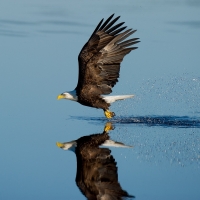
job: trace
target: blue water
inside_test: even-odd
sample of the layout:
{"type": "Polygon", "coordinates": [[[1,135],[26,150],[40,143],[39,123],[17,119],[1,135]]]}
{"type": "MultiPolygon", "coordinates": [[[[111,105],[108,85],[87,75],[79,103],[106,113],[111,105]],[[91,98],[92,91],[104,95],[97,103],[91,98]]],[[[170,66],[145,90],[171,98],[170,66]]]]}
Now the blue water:
{"type": "MultiPolygon", "coordinates": [[[[198,118],[193,118],[186,116],[123,116],[119,117],[115,117],[109,120],[112,124],[128,125],[131,124],[140,125],[138,124],[149,126],[159,126],[169,128],[169,127],[182,128],[200,128],[200,119],[198,118]]],[[[76,117],[71,117],[72,119],[85,120],[91,122],[93,121],[97,123],[98,122],[104,122],[109,121],[103,117],[95,117],[91,118],[87,117],[80,117],[74,116],[76,117]]]]}
{"type": "Polygon", "coordinates": [[[110,132],[111,139],[133,146],[133,149],[111,148],[112,154],[117,163],[119,180],[122,188],[140,200],[189,199],[200,200],[200,194],[200,102],[200,58],[199,54],[200,42],[200,2],[194,0],[158,1],[148,0],[132,1],[83,1],[26,1],[22,0],[18,1],[1,1],[0,12],[0,123],[0,199],[4,200],[19,199],[85,199],[75,184],[76,168],[76,156],[71,152],[63,151],[55,146],[57,141],[63,142],[75,140],[82,136],[97,133],[102,133],[106,121],[102,111],[83,106],[74,102],[56,100],[57,95],[64,91],[73,90],[77,83],[78,66],[77,57],[80,50],[87,40],[98,22],[114,13],[121,16],[120,21],[125,21],[127,26],[137,30],[134,36],[139,37],[141,42],[137,44],[138,48],[125,57],[121,67],[119,83],[113,88],[113,94],[135,94],[134,98],[112,104],[111,109],[117,115],[111,121],[116,128],[110,132]]]}

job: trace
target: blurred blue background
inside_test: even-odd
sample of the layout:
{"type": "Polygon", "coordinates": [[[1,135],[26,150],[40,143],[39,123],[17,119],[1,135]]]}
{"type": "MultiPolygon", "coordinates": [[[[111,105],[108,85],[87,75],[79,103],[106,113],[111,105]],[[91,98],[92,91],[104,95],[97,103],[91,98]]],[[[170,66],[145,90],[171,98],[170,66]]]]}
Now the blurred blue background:
{"type": "Polygon", "coordinates": [[[2,0],[0,8],[0,134],[1,141],[0,150],[0,200],[23,199],[84,199],[75,184],[76,160],[74,153],[62,151],[55,146],[56,141],[64,142],[76,139],[82,136],[102,132],[104,127],[103,112],[69,101],[57,101],[55,97],[62,92],[73,90],[77,84],[78,70],[78,54],[100,20],[108,17],[113,13],[121,16],[119,22],[124,21],[127,26],[138,31],[133,35],[140,38],[141,43],[137,44],[139,48],[127,55],[122,63],[119,82],[113,90],[113,94],[135,94],[135,98],[114,104],[111,108],[120,118],[133,116],[135,120],[150,118],[150,124],[145,121],[141,123],[115,123],[116,128],[110,134],[113,139],[134,146],[133,150],[112,148],[112,153],[118,164],[119,180],[123,188],[138,199],[194,199],[200,199],[200,171],[200,131],[199,127],[200,117],[200,58],[199,54],[200,44],[200,2],[196,0],[166,0],[90,1],[62,1],[48,1],[2,0]],[[182,118],[189,122],[194,122],[193,126],[152,125],[155,116],[162,121],[163,115],[175,123],[177,115],[181,123],[182,118]]]}

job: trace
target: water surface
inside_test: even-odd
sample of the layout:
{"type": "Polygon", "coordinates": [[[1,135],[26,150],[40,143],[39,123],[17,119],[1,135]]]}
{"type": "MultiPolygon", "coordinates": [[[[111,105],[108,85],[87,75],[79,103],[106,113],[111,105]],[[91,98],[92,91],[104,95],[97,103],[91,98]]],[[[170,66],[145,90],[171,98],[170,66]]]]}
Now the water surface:
{"type": "Polygon", "coordinates": [[[76,159],[74,153],[61,151],[56,146],[56,141],[70,141],[89,134],[101,133],[106,122],[102,111],[82,106],[74,102],[66,101],[57,101],[56,96],[66,90],[73,90],[77,83],[77,57],[80,50],[87,40],[98,22],[114,13],[121,16],[120,21],[125,21],[127,26],[138,31],[133,35],[140,38],[141,43],[137,44],[139,48],[127,55],[122,64],[119,82],[113,90],[113,94],[134,94],[135,98],[114,104],[110,109],[116,113],[116,117],[111,121],[116,128],[109,135],[114,140],[133,146],[133,149],[110,148],[118,166],[118,179],[123,188],[138,199],[183,199],[200,199],[200,174],[199,170],[200,164],[200,81],[199,54],[200,42],[199,38],[200,30],[200,2],[195,0],[175,1],[120,1],[89,1],[85,2],[75,1],[17,1],[1,1],[0,24],[0,92],[0,133],[1,137],[0,156],[0,200],[15,199],[85,199],[75,184],[76,168],[76,159]]]}

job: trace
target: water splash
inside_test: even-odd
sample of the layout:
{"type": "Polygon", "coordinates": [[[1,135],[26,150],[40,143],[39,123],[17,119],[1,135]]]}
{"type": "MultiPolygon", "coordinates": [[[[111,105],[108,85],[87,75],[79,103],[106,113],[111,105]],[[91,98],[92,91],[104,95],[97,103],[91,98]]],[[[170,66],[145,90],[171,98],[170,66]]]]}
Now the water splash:
{"type": "Polygon", "coordinates": [[[146,115],[163,115],[186,116],[190,116],[199,115],[200,111],[200,77],[192,75],[184,74],[177,77],[174,76],[162,77],[155,79],[150,79],[141,81],[137,86],[130,83],[126,85],[127,90],[132,92],[136,96],[132,99],[124,101],[120,101],[112,105],[112,110],[118,115],[141,115],[139,116],[146,115]]]}
{"type": "MultiPolygon", "coordinates": [[[[182,116],[123,116],[125,117],[121,116],[119,117],[115,117],[109,120],[112,123],[116,125],[131,125],[131,124],[135,125],[154,126],[166,127],[166,128],[170,127],[179,128],[200,128],[200,118],[196,117],[182,116]]],[[[71,116],[71,119],[84,120],[85,120],[91,123],[104,123],[108,120],[104,117],[93,117],[75,116],[71,116]]]]}

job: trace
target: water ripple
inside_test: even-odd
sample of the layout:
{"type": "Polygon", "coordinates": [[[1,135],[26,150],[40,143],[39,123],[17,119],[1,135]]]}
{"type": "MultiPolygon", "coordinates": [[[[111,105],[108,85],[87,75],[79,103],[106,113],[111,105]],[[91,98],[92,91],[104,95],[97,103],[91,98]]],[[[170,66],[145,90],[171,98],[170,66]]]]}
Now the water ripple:
{"type": "MultiPolygon", "coordinates": [[[[139,124],[147,126],[159,126],[163,127],[186,128],[200,128],[200,118],[195,117],[183,116],[157,116],[151,115],[153,116],[127,116],[123,117],[123,116],[118,117],[114,117],[114,118],[108,121],[112,122],[114,124],[139,124]]],[[[72,119],[83,120],[89,121],[92,122],[102,122],[104,123],[108,120],[102,117],[91,117],[75,116],[71,116],[72,119]]]]}

